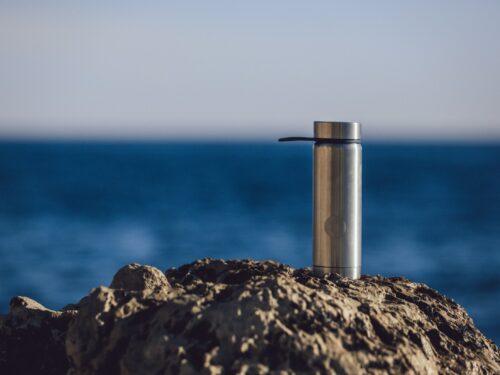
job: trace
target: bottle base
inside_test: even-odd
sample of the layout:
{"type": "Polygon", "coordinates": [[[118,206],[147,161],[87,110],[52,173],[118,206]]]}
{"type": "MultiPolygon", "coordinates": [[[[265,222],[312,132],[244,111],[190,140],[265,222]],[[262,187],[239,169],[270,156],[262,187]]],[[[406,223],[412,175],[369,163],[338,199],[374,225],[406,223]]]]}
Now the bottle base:
{"type": "Polygon", "coordinates": [[[322,276],[331,273],[336,273],[344,277],[348,277],[354,279],[358,279],[361,274],[361,267],[327,267],[313,265],[313,273],[317,276],[322,276]]]}

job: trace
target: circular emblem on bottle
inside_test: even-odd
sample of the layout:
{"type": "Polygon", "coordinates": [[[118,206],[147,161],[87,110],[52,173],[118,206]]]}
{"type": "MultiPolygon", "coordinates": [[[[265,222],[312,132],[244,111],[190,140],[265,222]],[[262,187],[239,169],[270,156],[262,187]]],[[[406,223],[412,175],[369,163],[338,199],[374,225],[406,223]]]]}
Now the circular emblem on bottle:
{"type": "Polygon", "coordinates": [[[345,222],[341,221],[339,217],[334,215],[332,215],[325,221],[324,228],[326,232],[327,233],[333,238],[338,238],[342,236],[347,230],[347,227],[345,222]]]}

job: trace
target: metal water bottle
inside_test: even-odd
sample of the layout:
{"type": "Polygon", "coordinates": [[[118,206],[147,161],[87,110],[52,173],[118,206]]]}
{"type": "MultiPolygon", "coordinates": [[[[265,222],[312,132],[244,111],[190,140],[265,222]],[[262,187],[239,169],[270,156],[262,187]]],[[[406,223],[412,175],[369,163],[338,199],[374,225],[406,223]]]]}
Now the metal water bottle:
{"type": "Polygon", "coordinates": [[[333,122],[315,121],[314,126],[314,137],[292,137],[279,139],[283,141],[310,140],[315,141],[314,148],[313,207],[313,273],[320,275],[334,272],[352,278],[359,278],[361,271],[362,235],[361,231],[362,221],[362,151],[360,143],[361,139],[361,124],[354,122],[333,122]]]}

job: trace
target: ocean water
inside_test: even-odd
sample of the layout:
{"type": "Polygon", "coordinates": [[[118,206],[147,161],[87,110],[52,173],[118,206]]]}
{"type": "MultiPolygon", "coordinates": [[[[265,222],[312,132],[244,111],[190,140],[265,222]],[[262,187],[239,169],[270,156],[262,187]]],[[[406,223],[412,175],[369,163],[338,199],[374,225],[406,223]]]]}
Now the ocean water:
{"type": "MultiPolygon", "coordinates": [[[[0,146],[0,312],[6,313],[11,295],[27,295],[49,307],[57,309],[84,296],[92,287],[109,284],[115,271],[129,262],[149,263],[163,270],[203,257],[273,259],[300,268],[311,264],[311,198],[312,152],[310,144],[246,143],[24,143],[2,142],[0,146]]],[[[466,308],[478,327],[489,337],[500,343],[500,145],[365,144],[363,150],[363,274],[400,275],[427,284],[454,299],[466,308]]]]}

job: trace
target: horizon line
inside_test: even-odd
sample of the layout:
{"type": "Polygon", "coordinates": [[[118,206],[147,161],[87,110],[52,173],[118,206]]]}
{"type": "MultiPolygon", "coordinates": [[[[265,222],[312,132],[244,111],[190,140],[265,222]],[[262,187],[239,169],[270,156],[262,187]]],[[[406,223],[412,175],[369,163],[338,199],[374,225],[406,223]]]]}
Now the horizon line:
{"type": "MultiPolygon", "coordinates": [[[[159,136],[155,137],[149,136],[64,136],[8,136],[0,135],[0,144],[17,143],[75,143],[87,143],[138,144],[158,144],[177,143],[182,144],[191,143],[195,144],[206,143],[220,143],[227,144],[234,143],[238,144],[253,143],[267,144],[278,143],[279,136],[265,137],[256,137],[242,136],[234,137],[212,136],[169,136],[159,136]]],[[[495,145],[500,144],[500,137],[438,137],[368,137],[361,138],[361,144],[474,144],[495,145]]],[[[312,142],[298,142],[304,145],[312,144],[312,142]]]]}

